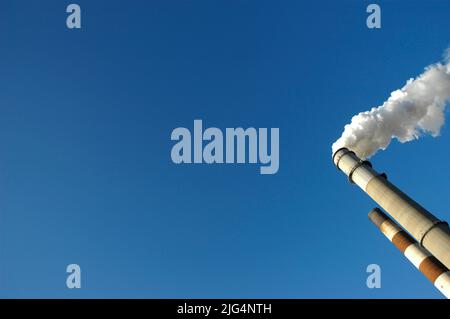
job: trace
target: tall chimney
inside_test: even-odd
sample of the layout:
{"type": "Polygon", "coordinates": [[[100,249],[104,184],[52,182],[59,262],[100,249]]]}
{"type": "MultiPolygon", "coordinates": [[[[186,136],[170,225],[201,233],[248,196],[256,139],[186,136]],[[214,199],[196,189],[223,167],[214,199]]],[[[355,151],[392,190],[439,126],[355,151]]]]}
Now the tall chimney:
{"type": "Polygon", "coordinates": [[[380,174],[373,169],[371,163],[367,161],[363,161],[357,157],[355,153],[345,148],[341,148],[334,153],[333,157],[333,161],[336,166],[348,176],[350,182],[355,183],[386,211],[410,234],[415,238],[420,245],[424,247],[449,269],[450,267],[450,230],[447,223],[440,220],[410,198],[395,186],[388,181],[385,174],[380,174]]]}
{"type": "Polygon", "coordinates": [[[391,242],[404,254],[407,259],[429,279],[440,292],[450,300],[450,271],[438,260],[422,247],[409,235],[378,208],[374,208],[369,214],[368,217],[391,242]]]}

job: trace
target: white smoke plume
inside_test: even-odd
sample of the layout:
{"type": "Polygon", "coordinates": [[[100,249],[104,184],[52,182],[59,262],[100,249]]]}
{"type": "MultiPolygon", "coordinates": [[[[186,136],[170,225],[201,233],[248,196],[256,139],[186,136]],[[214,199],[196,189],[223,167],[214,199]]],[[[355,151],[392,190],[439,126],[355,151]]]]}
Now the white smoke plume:
{"type": "Polygon", "coordinates": [[[365,159],[371,156],[381,149],[386,149],[393,138],[403,143],[419,138],[422,133],[438,136],[445,120],[444,114],[446,105],[450,100],[450,48],[446,53],[445,62],[428,66],[422,74],[416,78],[408,80],[404,87],[391,93],[390,97],[380,106],[359,114],[353,117],[350,124],[346,125],[341,137],[332,145],[333,153],[340,148],[345,147],[355,152],[360,158],[365,159]]]}

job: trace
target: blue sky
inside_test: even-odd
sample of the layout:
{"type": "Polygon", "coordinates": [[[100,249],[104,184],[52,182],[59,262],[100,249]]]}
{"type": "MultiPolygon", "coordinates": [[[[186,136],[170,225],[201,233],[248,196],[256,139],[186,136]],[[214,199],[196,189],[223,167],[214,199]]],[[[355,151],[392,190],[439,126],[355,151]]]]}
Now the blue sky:
{"type": "MultiPolygon", "coordinates": [[[[365,26],[367,1],[174,1],[76,1],[82,8],[82,30],[70,30],[65,27],[66,1],[0,1],[0,297],[62,297],[213,298],[217,297],[292,298],[441,298],[440,293],[390,244],[366,218],[374,203],[331,164],[331,145],[354,114],[381,104],[393,90],[402,87],[407,79],[421,73],[424,67],[439,60],[450,41],[449,3],[445,1],[377,1],[382,10],[382,29],[370,30],[365,26]],[[260,175],[256,165],[174,165],[170,157],[172,129],[182,126],[192,128],[194,119],[202,119],[205,127],[280,127],[280,170],[276,175],[260,175]],[[82,290],[67,290],[65,267],[74,262],[82,268],[82,290]],[[366,265],[377,262],[382,268],[382,289],[366,288],[366,265]]],[[[376,169],[387,172],[392,181],[443,220],[450,220],[448,201],[450,194],[450,130],[445,125],[439,138],[426,137],[408,144],[393,143],[389,149],[371,159],[376,169]]]]}

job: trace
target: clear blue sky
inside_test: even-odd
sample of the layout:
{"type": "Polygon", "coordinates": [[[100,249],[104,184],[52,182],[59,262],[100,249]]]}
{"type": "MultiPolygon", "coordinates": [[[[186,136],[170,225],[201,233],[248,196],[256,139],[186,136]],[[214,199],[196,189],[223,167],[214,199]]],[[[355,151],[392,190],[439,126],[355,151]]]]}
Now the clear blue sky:
{"type": "MultiPolygon", "coordinates": [[[[153,297],[380,298],[408,297],[441,298],[440,293],[368,222],[367,212],[376,205],[331,164],[331,145],[354,114],[380,104],[409,78],[420,74],[426,65],[438,61],[450,41],[449,1],[377,1],[382,7],[382,30],[370,30],[365,26],[367,1],[162,1],[74,1],[82,7],[82,30],[68,30],[65,25],[67,1],[0,1],[0,9],[0,297],[153,297]],[[258,165],[174,165],[170,159],[170,131],[179,126],[191,127],[198,117],[208,127],[280,127],[280,171],[274,175],[260,175],[258,165]],[[67,290],[65,266],[75,262],[82,268],[82,290],[67,290]],[[382,289],[366,288],[366,265],[376,263],[382,267],[382,289]]],[[[429,137],[404,145],[396,143],[371,159],[376,169],[387,172],[391,180],[443,220],[450,220],[450,131],[447,124],[438,139],[429,137]]]]}

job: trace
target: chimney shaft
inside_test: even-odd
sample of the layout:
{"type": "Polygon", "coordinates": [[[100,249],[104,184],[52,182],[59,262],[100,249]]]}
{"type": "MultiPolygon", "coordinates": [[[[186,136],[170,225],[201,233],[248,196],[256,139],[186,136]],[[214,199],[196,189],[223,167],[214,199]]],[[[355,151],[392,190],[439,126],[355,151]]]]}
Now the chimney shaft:
{"type": "Polygon", "coordinates": [[[378,208],[375,208],[369,213],[368,217],[379,229],[404,255],[407,259],[429,279],[440,292],[450,300],[450,271],[440,262],[425,249],[420,246],[417,242],[402,229],[378,208]]]}
{"type": "Polygon", "coordinates": [[[424,247],[449,269],[450,267],[450,230],[446,222],[441,221],[417,203],[388,181],[385,174],[380,174],[373,169],[370,162],[361,160],[352,152],[345,148],[341,148],[333,154],[333,160],[334,164],[349,177],[350,182],[355,183],[386,211],[410,234],[415,238],[420,245],[424,247]]]}

